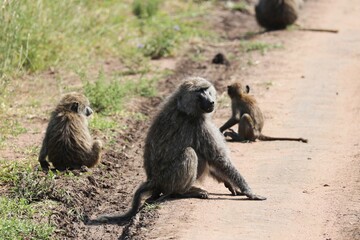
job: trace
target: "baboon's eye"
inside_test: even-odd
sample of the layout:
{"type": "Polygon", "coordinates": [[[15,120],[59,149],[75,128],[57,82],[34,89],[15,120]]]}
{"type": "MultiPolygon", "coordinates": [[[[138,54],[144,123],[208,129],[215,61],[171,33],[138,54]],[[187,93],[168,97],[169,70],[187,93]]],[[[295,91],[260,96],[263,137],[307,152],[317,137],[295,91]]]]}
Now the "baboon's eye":
{"type": "Polygon", "coordinates": [[[196,90],[195,91],[195,92],[202,93],[206,91],[208,89],[206,88],[201,88],[196,90]]]}
{"type": "Polygon", "coordinates": [[[71,106],[71,110],[75,112],[78,112],[79,108],[78,110],[79,106],[79,103],[77,102],[73,102],[71,106]]]}

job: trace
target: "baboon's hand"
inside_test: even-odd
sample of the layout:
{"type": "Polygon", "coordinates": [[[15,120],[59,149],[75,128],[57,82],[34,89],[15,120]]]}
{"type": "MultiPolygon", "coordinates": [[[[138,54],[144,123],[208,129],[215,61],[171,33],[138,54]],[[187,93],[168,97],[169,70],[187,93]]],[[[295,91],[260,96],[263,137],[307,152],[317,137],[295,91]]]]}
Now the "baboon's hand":
{"type": "Polygon", "coordinates": [[[230,184],[225,182],[224,184],[226,188],[229,188],[227,189],[231,192],[232,196],[239,196],[244,195],[243,193],[234,187],[230,184]]]}
{"type": "Polygon", "coordinates": [[[95,140],[94,142],[94,146],[95,146],[99,149],[103,149],[103,145],[101,141],[99,140],[95,140]]]}
{"type": "Polygon", "coordinates": [[[227,137],[233,137],[235,133],[236,132],[232,129],[230,129],[224,133],[224,136],[227,137]]]}
{"type": "Polygon", "coordinates": [[[251,192],[244,192],[243,194],[249,198],[251,200],[265,200],[268,198],[258,195],[257,195],[251,192]]]}
{"type": "Polygon", "coordinates": [[[41,161],[40,164],[43,171],[49,171],[50,164],[46,161],[41,161]]]}

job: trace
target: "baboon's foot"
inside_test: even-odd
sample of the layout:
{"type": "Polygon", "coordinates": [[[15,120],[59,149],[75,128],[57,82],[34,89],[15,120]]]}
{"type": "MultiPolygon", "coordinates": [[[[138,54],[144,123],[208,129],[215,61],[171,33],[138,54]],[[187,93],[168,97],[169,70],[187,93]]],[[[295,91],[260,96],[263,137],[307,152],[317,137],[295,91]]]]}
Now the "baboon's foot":
{"type": "Polygon", "coordinates": [[[180,198],[193,198],[208,199],[209,197],[209,195],[207,191],[200,188],[195,187],[191,187],[186,193],[180,194],[171,194],[171,197],[180,198]]]}
{"type": "Polygon", "coordinates": [[[251,192],[243,192],[243,194],[249,198],[251,200],[265,200],[268,198],[258,195],[257,195],[251,192]]]}

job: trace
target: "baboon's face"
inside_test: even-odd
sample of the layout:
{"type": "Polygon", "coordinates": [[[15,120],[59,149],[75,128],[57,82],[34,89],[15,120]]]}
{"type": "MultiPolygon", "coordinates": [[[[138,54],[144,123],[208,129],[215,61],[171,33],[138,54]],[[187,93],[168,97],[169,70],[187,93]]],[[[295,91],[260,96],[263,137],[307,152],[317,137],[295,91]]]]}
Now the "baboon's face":
{"type": "Polygon", "coordinates": [[[211,90],[211,88],[202,88],[200,89],[195,91],[196,96],[197,94],[196,100],[197,98],[199,108],[204,112],[207,113],[209,113],[213,111],[215,106],[215,96],[213,96],[213,94],[211,90]]]}
{"type": "Polygon", "coordinates": [[[94,111],[90,108],[90,104],[88,100],[84,95],[77,93],[69,93],[63,97],[60,103],[60,106],[64,106],[62,107],[78,114],[83,115],[87,117],[91,115],[93,112],[94,111]]]}
{"type": "Polygon", "coordinates": [[[73,102],[71,108],[71,110],[79,114],[82,114],[88,117],[89,116],[93,113],[93,110],[89,107],[91,106],[85,106],[85,105],[78,102],[73,102]]]}
{"type": "Polygon", "coordinates": [[[247,85],[246,85],[244,90],[243,86],[239,83],[235,83],[233,84],[228,86],[227,89],[228,94],[231,98],[234,97],[240,96],[245,93],[245,94],[249,93],[250,89],[251,88],[247,85]]]}
{"type": "Polygon", "coordinates": [[[197,116],[201,115],[205,113],[210,113],[214,110],[215,106],[216,98],[216,91],[212,84],[206,80],[197,76],[186,81],[180,86],[180,90],[177,95],[177,104],[178,110],[182,111],[189,115],[197,116]]]}

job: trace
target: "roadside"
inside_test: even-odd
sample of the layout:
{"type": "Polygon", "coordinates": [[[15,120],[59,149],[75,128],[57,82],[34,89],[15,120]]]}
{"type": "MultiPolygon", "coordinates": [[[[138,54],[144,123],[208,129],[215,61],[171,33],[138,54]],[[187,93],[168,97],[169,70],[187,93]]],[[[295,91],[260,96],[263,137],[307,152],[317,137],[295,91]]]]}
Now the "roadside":
{"type": "MultiPolygon", "coordinates": [[[[268,197],[264,202],[241,201],[242,197],[231,197],[225,188],[210,179],[201,184],[211,193],[209,200],[186,199],[166,202],[159,207],[159,216],[152,227],[138,228],[130,238],[139,239],[360,239],[360,168],[360,154],[359,150],[360,138],[360,98],[358,94],[360,90],[359,72],[360,30],[357,19],[360,14],[360,7],[340,1],[306,1],[300,22],[304,26],[331,28],[340,29],[339,34],[330,34],[294,31],[285,31],[269,33],[256,38],[262,41],[282,41],[284,48],[252,59],[259,65],[250,72],[239,68],[220,84],[216,82],[219,92],[223,92],[225,84],[231,80],[239,79],[250,86],[266,116],[264,133],[271,136],[283,136],[304,137],[310,139],[308,144],[293,142],[258,142],[250,144],[229,143],[233,162],[245,177],[255,192],[268,197]]],[[[220,126],[230,114],[226,104],[216,111],[215,122],[220,126]]],[[[211,79],[212,75],[200,75],[211,79]]]]}

